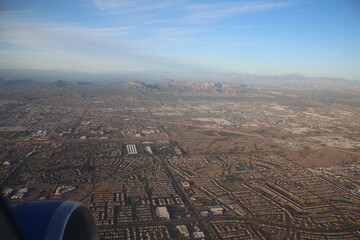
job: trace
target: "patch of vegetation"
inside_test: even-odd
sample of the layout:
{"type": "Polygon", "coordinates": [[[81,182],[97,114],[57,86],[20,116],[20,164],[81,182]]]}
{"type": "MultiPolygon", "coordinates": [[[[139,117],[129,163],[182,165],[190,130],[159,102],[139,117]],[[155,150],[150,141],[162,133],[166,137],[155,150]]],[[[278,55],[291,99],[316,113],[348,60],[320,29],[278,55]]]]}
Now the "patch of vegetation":
{"type": "Polygon", "coordinates": [[[218,132],[219,135],[224,136],[228,136],[226,137],[233,136],[240,136],[241,134],[234,133],[228,132],[218,132]]]}
{"type": "Polygon", "coordinates": [[[230,173],[232,168],[232,164],[230,164],[227,169],[227,172],[230,173]]]}
{"type": "Polygon", "coordinates": [[[216,133],[216,131],[208,130],[210,131],[203,131],[199,132],[199,133],[209,136],[217,136],[216,133]]]}
{"type": "Polygon", "coordinates": [[[95,171],[95,167],[92,165],[91,165],[90,161],[88,161],[83,165],[82,170],[84,172],[93,172],[95,171]]]}
{"type": "Polygon", "coordinates": [[[145,190],[145,192],[149,195],[147,196],[152,196],[154,189],[150,187],[146,187],[145,190]]]}
{"type": "Polygon", "coordinates": [[[194,173],[193,173],[187,169],[182,169],[184,172],[191,176],[195,176],[194,173]]]}
{"type": "Polygon", "coordinates": [[[260,193],[264,195],[269,198],[270,198],[274,197],[272,195],[258,188],[257,189],[256,187],[257,191],[262,192],[260,193]]]}
{"type": "Polygon", "coordinates": [[[286,197],[295,201],[293,198],[286,193],[279,189],[274,186],[267,183],[265,183],[265,185],[277,192],[282,195],[286,197]]]}

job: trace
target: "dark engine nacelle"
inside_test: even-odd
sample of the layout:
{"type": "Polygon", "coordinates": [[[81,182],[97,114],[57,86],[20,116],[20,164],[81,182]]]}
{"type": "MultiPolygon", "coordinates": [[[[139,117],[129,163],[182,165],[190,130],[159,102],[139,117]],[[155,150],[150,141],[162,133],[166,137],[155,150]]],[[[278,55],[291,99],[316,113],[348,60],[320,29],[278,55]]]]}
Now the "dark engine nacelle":
{"type": "Polygon", "coordinates": [[[43,201],[35,201],[20,203],[11,206],[11,212],[19,229],[26,240],[97,240],[99,239],[96,226],[90,211],[86,206],[79,202],[66,200],[67,201],[57,200],[47,200],[43,201]]]}

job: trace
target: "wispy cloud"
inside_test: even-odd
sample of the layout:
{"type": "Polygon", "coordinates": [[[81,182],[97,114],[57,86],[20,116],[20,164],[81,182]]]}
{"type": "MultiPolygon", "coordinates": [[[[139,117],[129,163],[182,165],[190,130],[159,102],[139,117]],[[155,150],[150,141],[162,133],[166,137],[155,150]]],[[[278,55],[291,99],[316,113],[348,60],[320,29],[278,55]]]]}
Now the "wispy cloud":
{"type": "Polygon", "coordinates": [[[223,1],[216,3],[200,4],[193,1],[186,0],[180,1],[156,0],[94,0],[95,5],[98,9],[120,14],[129,13],[139,14],[139,17],[146,13],[150,14],[152,12],[162,10],[169,10],[173,13],[176,13],[172,21],[179,22],[197,23],[213,21],[229,17],[240,14],[255,12],[268,11],[286,7],[293,5],[295,2],[259,1],[223,1]]]}
{"type": "Polygon", "coordinates": [[[23,18],[7,16],[1,18],[0,29],[0,42],[4,42],[26,48],[30,51],[26,52],[22,51],[3,52],[1,54],[10,56],[18,60],[24,57],[21,61],[26,61],[31,63],[31,55],[40,62],[45,63],[50,66],[49,61],[59,64],[68,65],[69,60],[73,64],[73,68],[79,66],[83,67],[85,61],[89,69],[105,69],[114,71],[117,70],[140,68],[141,69],[147,68],[188,69],[197,69],[196,64],[186,60],[180,56],[175,56],[156,53],[151,50],[151,43],[139,40],[135,41],[126,39],[126,35],[129,29],[121,27],[101,28],[92,28],[71,24],[61,24],[49,21],[40,21],[29,18],[23,18]]]}
{"type": "Polygon", "coordinates": [[[174,1],[164,1],[144,0],[94,0],[95,6],[102,10],[121,10],[129,12],[144,12],[173,7],[179,5],[174,1]]]}
{"type": "Polygon", "coordinates": [[[190,22],[212,21],[224,18],[231,17],[235,15],[248,13],[255,12],[268,11],[281,8],[287,7],[293,4],[286,2],[248,2],[244,3],[228,2],[220,2],[222,3],[210,4],[205,4],[193,5],[186,7],[190,13],[184,17],[184,20],[190,22]]]}
{"type": "MultiPolygon", "coordinates": [[[[64,51],[87,51],[93,49],[93,51],[97,49],[103,44],[111,42],[112,36],[117,36],[126,35],[131,27],[91,28],[73,24],[58,23],[43,19],[40,20],[29,17],[20,17],[4,16],[1,18],[0,29],[0,41],[7,42],[35,49],[45,50],[56,49],[60,49],[64,51]],[[96,48],[93,46],[99,46],[96,48]]],[[[129,49],[129,46],[125,46],[124,49],[129,49]]],[[[118,45],[125,45],[124,42],[118,45]]]]}

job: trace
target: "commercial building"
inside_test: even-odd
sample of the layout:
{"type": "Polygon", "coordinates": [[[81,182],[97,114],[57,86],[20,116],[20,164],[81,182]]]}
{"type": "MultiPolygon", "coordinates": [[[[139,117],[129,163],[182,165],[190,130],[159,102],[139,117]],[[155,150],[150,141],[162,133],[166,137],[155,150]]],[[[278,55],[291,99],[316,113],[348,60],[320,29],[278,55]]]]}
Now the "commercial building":
{"type": "Polygon", "coordinates": [[[167,220],[170,220],[170,216],[168,211],[166,207],[157,207],[156,209],[156,213],[158,217],[163,218],[167,220]]]}
{"type": "Polygon", "coordinates": [[[180,232],[180,233],[186,237],[189,237],[189,233],[187,227],[184,225],[177,225],[176,227],[180,232]]]}

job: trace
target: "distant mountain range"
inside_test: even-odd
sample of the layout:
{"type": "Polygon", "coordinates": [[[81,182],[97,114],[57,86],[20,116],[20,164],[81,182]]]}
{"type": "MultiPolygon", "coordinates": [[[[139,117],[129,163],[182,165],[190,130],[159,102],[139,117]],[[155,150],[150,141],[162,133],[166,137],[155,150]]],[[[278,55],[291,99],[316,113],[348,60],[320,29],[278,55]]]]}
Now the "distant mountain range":
{"type": "Polygon", "coordinates": [[[159,90],[160,86],[165,87],[166,83],[168,87],[173,83],[178,82],[193,82],[192,87],[199,88],[207,88],[205,83],[214,83],[212,87],[218,90],[222,88],[222,84],[238,84],[246,86],[254,86],[285,87],[294,88],[298,87],[303,88],[327,88],[348,87],[360,84],[360,82],[353,81],[349,81],[345,79],[322,77],[323,78],[308,77],[298,74],[291,74],[270,76],[262,75],[234,73],[180,73],[172,72],[150,71],[127,72],[115,73],[85,73],[68,71],[48,70],[26,70],[0,69],[0,85],[18,85],[29,84],[34,81],[53,81],[59,86],[69,84],[66,82],[76,82],[80,85],[86,85],[94,83],[111,82],[126,82],[135,87],[140,84],[144,88],[155,90],[159,90]]]}

